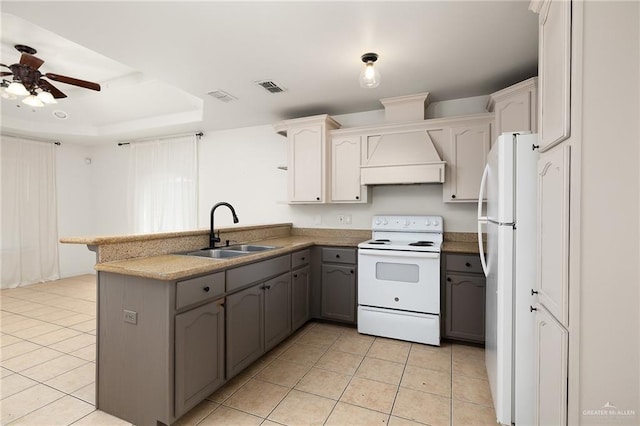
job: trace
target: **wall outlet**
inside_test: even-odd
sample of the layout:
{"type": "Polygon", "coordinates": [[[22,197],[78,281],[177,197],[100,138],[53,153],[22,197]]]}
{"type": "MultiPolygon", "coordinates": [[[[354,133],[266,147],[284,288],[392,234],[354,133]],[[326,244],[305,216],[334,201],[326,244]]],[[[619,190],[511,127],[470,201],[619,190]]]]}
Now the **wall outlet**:
{"type": "Polygon", "coordinates": [[[134,311],[124,310],[124,320],[126,323],[137,324],[137,312],[134,311]]]}
{"type": "Polygon", "coordinates": [[[344,225],[345,223],[345,215],[338,215],[338,222],[340,225],[344,225]]]}

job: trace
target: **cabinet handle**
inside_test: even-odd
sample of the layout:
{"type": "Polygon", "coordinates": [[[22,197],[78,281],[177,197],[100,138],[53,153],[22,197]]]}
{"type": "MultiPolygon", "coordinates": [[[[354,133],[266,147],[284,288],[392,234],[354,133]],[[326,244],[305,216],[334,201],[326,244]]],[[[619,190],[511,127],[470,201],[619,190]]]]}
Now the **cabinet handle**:
{"type": "Polygon", "coordinates": [[[539,293],[539,292],[532,289],[531,290],[531,294],[532,296],[539,293]]]}
{"type": "Polygon", "coordinates": [[[340,255],[338,254],[336,254],[336,258],[340,258],[340,255]]]}
{"type": "Polygon", "coordinates": [[[299,276],[296,274],[294,274],[293,277],[296,278],[299,276]]]}
{"type": "Polygon", "coordinates": [[[537,311],[537,308],[534,308],[534,307],[530,305],[530,312],[532,312],[537,311]]]}
{"type": "Polygon", "coordinates": [[[358,200],[361,198],[358,196],[356,196],[355,199],[358,200]]]}
{"type": "Polygon", "coordinates": [[[449,282],[451,282],[452,281],[450,277],[448,277],[445,279],[449,282]]]}
{"type": "Polygon", "coordinates": [[[268,290],[269,289],[272,287],[269,285],[265,286],[263,288],[268,290]]]}
{"type": "Polygon", "coordinates": [[[471,264],[468,262],[466,262],[465,265],[467,267],[471,267],[471,264]]]}
{"type": "Polygon", "coordinates": [[[354,270],[353,269],[349,271],[351,272],[349,273],[354,274],[354,270]]]}
{"type": "Polygon", "coordinates": [[[316,200],[319,201],[320,201],[320,197],[316,197],[316,200]]]}
{"type": "Polygon", "coordinates": [[[301,261],[305,261],[305,257],[303,257],[302,256],[301,261]]]}
{"type": "Polygon", "coordinates": [[[532,144],[532,151],[540,148],[540,146],[538,145],[532,144]]]}
{"type": "Polygon", "coordinates": [[[455,199],[456,197],[455,193],[454,195],[453,193],[451,196],[452,199],[455,199]]]}
{"type": "Polygon", "coordinates": [[[207,286],[202,289],[206,292],[209,292],[210,291],[210,287],[208,286],[207,286]]]}

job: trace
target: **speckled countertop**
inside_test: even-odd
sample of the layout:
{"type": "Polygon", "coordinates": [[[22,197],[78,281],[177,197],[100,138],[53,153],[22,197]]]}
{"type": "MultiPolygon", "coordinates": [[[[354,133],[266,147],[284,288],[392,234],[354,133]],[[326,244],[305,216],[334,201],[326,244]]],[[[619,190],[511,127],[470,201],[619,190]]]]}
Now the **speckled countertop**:
{"type": "Polygon", "coordinates": [[[202,257],[171,254],[136,258],[96,264],[96,270],[98,271],[137,276],[167,281],[180,279],[196,275],[214,272],[303,249],[315,245],[327,245],[334,246],[355,247],[367,238],[355,237],[341,237],[333,235],[325,235],[321,236],[295,236],[276,238],[252,242],[252,244],[269,245],[279,247],[272,250],[226,259],[214,259],[202,257]]]}
{"type": "MultiPolygon", "coordinates": [[[[476,233],[451,233],[445,232],[442,248],[442,252],[451,253],[456,253],[479,254],[478,237],[476,233]]],[[[485,242],[485,251],[486,249],[486,240],[485,242]]]]}

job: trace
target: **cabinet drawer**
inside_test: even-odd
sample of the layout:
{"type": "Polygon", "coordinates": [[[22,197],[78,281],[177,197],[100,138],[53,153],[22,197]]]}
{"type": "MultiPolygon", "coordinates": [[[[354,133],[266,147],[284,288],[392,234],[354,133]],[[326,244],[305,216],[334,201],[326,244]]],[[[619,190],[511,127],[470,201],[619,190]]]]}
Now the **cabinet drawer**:
{"type": "Polygon", "coordinates": [[[227,273],[227,291],[238,289],[255,282],[264,280],[290,271],[290,255],[286,255],[275,258],[228,270],[227,273]]]}
{"type": "Polygon", "coordinates": [[[184,307],[200,302],[212,299],[224,294],[225,288],[225,276],[224,272],[221,272],[213,274],[177,282],[176,292],[176,309],[178,310],[184,307]]]}
{"type": "Polygon", "coordinates": [[[307,250],[302,250],[291,254],[291,268],[294,269],[304,265],[308,264],[310,260],[310,249],[305,249],[307,250]]]}
{"type": "Polygon", "coordinates": [[[340,248],[322,248],[322,262],[338,263],[353,264],[357,264],[356,255],[356,249],[340,248]]]}
{"type": "Polygon", "coordinates": [[[452,271],[474,273],[483,274],[482,268],[479,255],[475,255],[471,254],[467,255],[459,254],[446,254],[446,271],[452,271]]]}

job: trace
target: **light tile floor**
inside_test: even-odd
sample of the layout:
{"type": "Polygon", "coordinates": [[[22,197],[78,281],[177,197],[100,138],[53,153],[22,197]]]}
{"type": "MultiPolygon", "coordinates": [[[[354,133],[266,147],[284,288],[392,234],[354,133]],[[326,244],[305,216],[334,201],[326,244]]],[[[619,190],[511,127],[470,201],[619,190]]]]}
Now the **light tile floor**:
{"type": "MultiPolygon", "coordinates": [[[[312,321],[238,375],[179,420],[178,425],[303,425],[307,424],[330,425],[495,425],[495,417],[481,348],[445,343],[440,347],[436,347],[362,335],[352,328],[312,321]]],[[[0,424],[47,425],[126,425],[130,423],[95,409],[95,275],[84,275],[0,292],[0,424]]]]}

